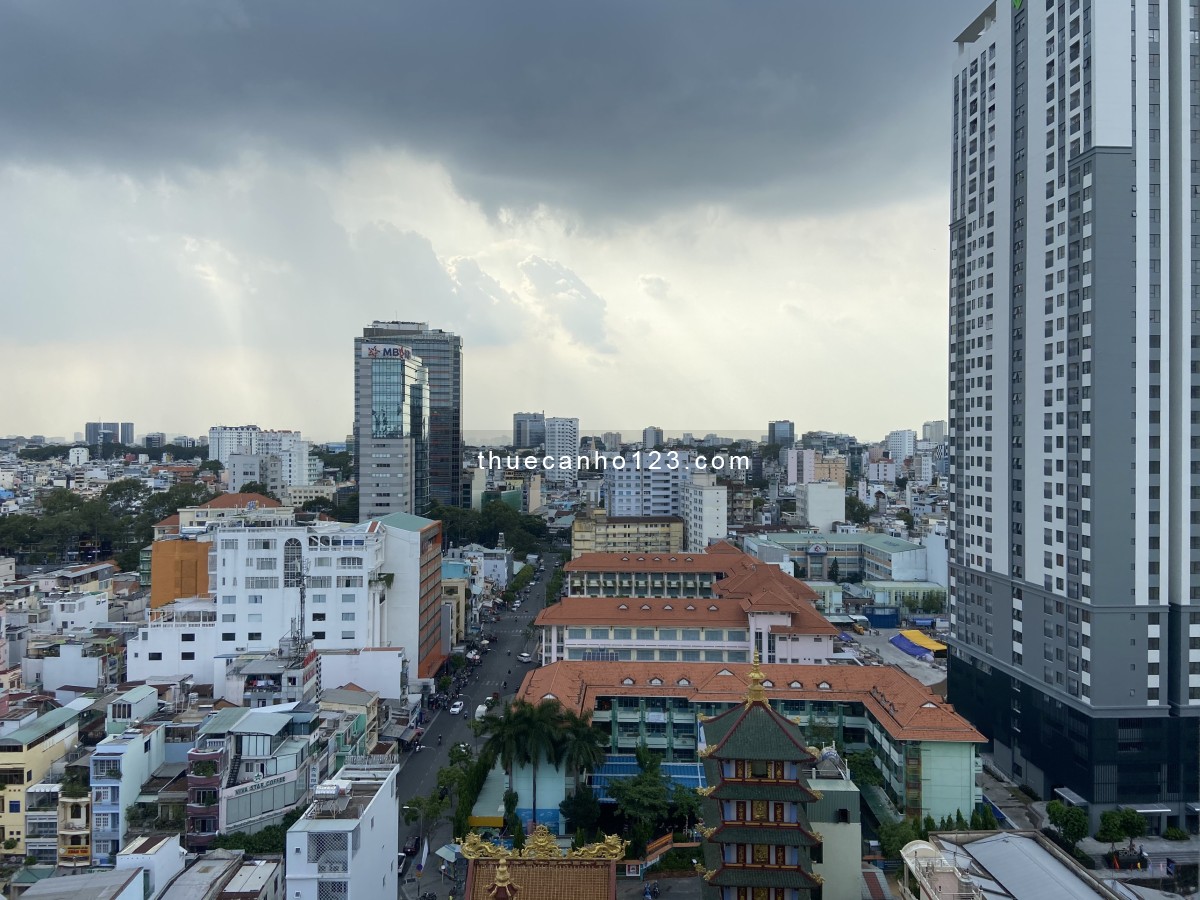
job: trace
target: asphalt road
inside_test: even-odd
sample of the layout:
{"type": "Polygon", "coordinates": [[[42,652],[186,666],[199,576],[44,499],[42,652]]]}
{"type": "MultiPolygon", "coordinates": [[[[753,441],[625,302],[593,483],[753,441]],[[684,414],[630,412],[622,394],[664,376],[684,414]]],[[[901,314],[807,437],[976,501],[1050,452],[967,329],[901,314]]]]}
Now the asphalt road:
{"type": "MultiPolygon", "coordinates": [[[[539,644],[537,637],[525,637],[525,630],[529,623],[545,605],[545,589],[558,555],[546,553],[543,558],[546,569],[529,587],[529,597],[518,610],[501,612],[496,623],[484,625],[484,631],[493,631],[497,638],[478,666],[473,667],[463,692],[464,709],[458,716],[451,716],[446,708],[434,711],[431,719],[426,725],[422,740],[426,749],[420,752],[403,754],[400,761],[399,788],[400,804],[405,804],[412,797],[427,795],[436,788],[438,771],[447,765],[449,748],[462,741],[476,748],[476,740],[468,724],[474,715],[476,708],[495,692],[504,700],[511,699],[526,673],[537,663],[539,644]],[[536,662],[527,664],[516,661],[521,651],[531,652],[536,662]]],[[[401,895],[413,898],[430,890],[440,898],[447,897],[453,888],[453,878],[442,878],[438,870],[442,861],[434,856],[436,849],[453,840],[448,821],[427,833],[430,851],[423,877],[408,885],[401,879],[401,895]]],[[[420,832],[421,823],[406,824],[403,818],[403,810],[399,810],[401,844],[420,832]]],[[[416,860],[411,860],[404,878],[415,876],[416,860]]]]}

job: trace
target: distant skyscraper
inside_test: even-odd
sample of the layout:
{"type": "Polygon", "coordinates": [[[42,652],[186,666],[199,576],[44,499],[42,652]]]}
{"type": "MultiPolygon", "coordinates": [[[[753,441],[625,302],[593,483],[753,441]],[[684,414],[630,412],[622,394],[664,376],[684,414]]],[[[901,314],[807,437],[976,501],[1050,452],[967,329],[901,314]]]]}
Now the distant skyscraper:
{"type": "Polygon", "coordinates": [[[663,429],[655,426],[651,426],[644,429],[642,433],[642,444],[643,448],[651,449],[657,447],[662,446],[664,442],[664,434],[663,429]]]}
{"type": "Polygon", "coordinates": [[[126,446],[131,446],[135,443],[134,428],[134,424],[130,422],[122,422],[120,425],[120,443],[126,446]]]}
{"type": "Polygon", "coordinates": [[[366,336],[355,339],[355,414],[354,427],[360,522],[397,512],[424,514],[429,508],[429,426],[430,412],[428,371],[413,350],[403,344],[366,336]]]}
{"type": "Polygon", "coordinates": [[[553,458],[553,467],[544,473],[545,480],[552,482],[563,482],[575,480],[575,458],[579,452],[579,418],[554,418],[545,419],[546,436],[545,443],[545,455],[553,458]],[[567,467],[558,465],[564,456],[570,459],[571,465],[567,467]]]}
{"type": "Polygon", "coordinates": [[[946,420],[932,420],[924,423],[922,427],[922,441],[940,444],[945,440],[947,425],[946,420]]]}
{"type": "Polygon", "coordinates": [[[89,446],[107,443],[121,442],[121,423],[113,422],[87,422],[85,426],[85,441],[89,446]]]}
{"type": "Polygon", "coordinates": [[[430,328],[426,323],[377,321],[363,331],[363,343],[389,344],[407,347],[420,359],[428,374],[428,390],[429,494],[433,501],[446,506],[470,506],[470,489],[464,473],[464,442],[462,430],[462,338],[452,333],[430,328]]]}
{"type": "Polygon", "coordinates": [[[605,432],[602,436],[602,440],[604,444],[606,451],[620,451],[622,443],[622,436],[620,432],[605,432]]]}
{"type": "Polygon", "coordinates": [[[790,447],[796,441],[794,422],[788,420],[770,421],[768,425],[767,443],[773,445],[784,447],[790,447]]]}
{"type": "Polygon", "coordinates": [[[543,412],[519,412],[513,414],[513,424],[514,446],[521,448],[530,448],[542,445],[545,441],[545,417],[543,412]]]}
{"type": "Polygon", "coordinates": [[[166,435],[162,432],[153,432],[145,435],[144,440],[144,444],[147,449],[163,448],[166,444],[166,435]]]}
{"type": "Polygon", "coordinates": [[[1094,828],[1101,812],[1121,806],[1151,817],[1150,831],[1196,827],[1200,784],[1200,451],[1197,439],[1200,237],[1197,210],[1200,53],[1194,3],[990,3],[958,38],[953,75],[950,240],[950,615],[949,700],[992,741],[995,766],[1035,791],[1086,808],[1094,828]]]}

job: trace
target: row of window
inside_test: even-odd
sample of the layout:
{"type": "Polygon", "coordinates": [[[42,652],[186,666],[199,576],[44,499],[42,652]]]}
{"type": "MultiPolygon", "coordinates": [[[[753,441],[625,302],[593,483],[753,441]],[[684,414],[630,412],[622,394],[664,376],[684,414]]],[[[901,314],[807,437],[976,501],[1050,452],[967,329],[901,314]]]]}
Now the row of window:
{"type": "Polygon", "coordinates": [[[703,640],[715,642],[725,641],[734,642],[743,642],[747,640],[747,632],[743,629],[712,629],[686,628],[682,629],[670,628],[657,628],[594,627],[590,628],[578,627],[568,627],[566,631],[568,640],[604,640],[673,641],[677,640],[690,641],[700,641],[703,633],[703,640]]]}

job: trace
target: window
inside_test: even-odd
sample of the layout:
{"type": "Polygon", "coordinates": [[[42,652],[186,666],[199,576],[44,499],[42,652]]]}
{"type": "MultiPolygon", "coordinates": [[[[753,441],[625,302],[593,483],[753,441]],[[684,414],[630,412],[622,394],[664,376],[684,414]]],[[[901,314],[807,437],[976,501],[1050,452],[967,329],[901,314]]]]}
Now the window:
{"type": "Polygon", "coordinates": [[[195,642],[195,633],[183,633],[181,636],[181,642],[195,642]]]}
{"type": "Polygon", "coordinates": [[[341,633],[341,638],[344,640],[354,640],[356,634],[354,630],[343,630],[341,633]]]}
{"type": "Polygon", "coordinates": [[[185,651],[181,653],[181,659],[189,661],[195,659],[195,653],[192,651],[185,651]]]}
{"type": "Polygon", "coordinates": [[[152,661],[162,661],[162,652],[150,652],[147,657],[152,661]]]}
{"type": "Polygon", "coordinates": [[[252,642],[262,641],[262,632],[250,632],[248,635],[248,640],[252,642]]]}
{"type": "Polygon", "coordinates": [[[341,621],[346,622],[351,622],[355,621],[355,612],[343,612],[341,615],[341,621]]]}
{"type": "Polygon", "coordinates": [[[236,638],[235,633],[229,632],[224,632],[221,639],[224,642],[233,642],[236,638]]]}

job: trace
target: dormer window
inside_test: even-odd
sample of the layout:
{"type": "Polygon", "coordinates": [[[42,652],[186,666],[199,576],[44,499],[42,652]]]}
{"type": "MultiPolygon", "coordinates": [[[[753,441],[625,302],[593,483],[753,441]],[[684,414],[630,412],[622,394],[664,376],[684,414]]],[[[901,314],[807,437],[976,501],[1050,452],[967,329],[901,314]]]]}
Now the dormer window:
{"type": "Polygon", "coordinates": [[[685,607],[686,612],[687,611],[695,611],[695,606],[690,604],[685,607]]]}
{"type": "Polygon", "coordinates": [[[671,611],[673,610],[673,606],[669,604],[665,604],[663,608],[664,611],[671,611]]]}
{"type": "Polygon", "coordinates": [[[827,682],[823,681],[818,684],[818,689],[826,691],[831,689],[831,685],[827,682]]]}
{"type": "Polygon", "coordinates": [[[676,683],[681,686],[686,686],[690,685],[690,681],[686,678],[680,678],[676,683]]]}
{"type": "Polygon", "coordinates": [[[629,677],[627,677],[622,680],[622,684],[626,686],[630,686],[635,683],[633,679],[629,677]]]}
{"type": "Polygon", "coordinates": [[[788,686],[795,689],[799,689],[803,687],[802,683],[798,681],[792,681],[788,686]]]}
{"type": "Polygon", "coordinates": [[[772,681],[768,680],[764,680],[762,683],[764,688],[773,688],[774,686],[772,681]]]}
{"type": "Polygon", "coordinates": [[[718,611],[718,607],[715,605],[709,605],[708,610],[711,611],[718,611]]]}
{"type": "Polygon", "coordinates": [[[644,611],[650,611],[651,609],[650,605],[646,604],[642,604],[644,605],[641,605],[640,609],[644,611]]]}
{"type": "Polygon", "coordinates": [[[626,604],[621,604],[618,606],[618,610],[626,610],[628,609],[628,605],[626,604]]]}
{"type": "Polygon", "coordinates": [[[649,684],[655,686],[659,686],[663,684],[663,679],[655,677],[650,679],[649,684]]]}

